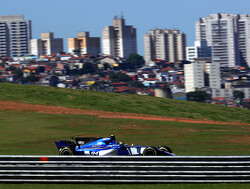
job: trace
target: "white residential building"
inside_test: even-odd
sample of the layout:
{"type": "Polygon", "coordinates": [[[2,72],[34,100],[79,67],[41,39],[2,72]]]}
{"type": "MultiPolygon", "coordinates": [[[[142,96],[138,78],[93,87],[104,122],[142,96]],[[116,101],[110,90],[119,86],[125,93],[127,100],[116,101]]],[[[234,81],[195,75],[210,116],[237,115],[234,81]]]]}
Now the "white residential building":
{"type": "Polygon", "coordinates": [[[211,61],[207,58],[200,58],[189,64],[185,64],[184,67],[185,87],[185,91],[188,92],[194,91],[197,89],[201,88],[208,87],[212,89],[220,89],[221,87],[220,74],[220,68],[219,64],[215,63],[211,63],[211,61]]]}
{"type": "Polygon", "coordinates": [[[63,52],[63,39],[61,38],[54,38],[54,34],[51,32],[47,33],[41,33],[41,39],[32,39],[31,42],[31,54],[36,55],[50,55],[54,53],[58,53],[63,52]]]}
{"type": "Polygon", "coordinates": [[[196,34],[196,40],[201,41],[206,40],[209,47],[211,45],[212,58],[212,62],[220,64],[221,67],[234,67],[239,65],[243,66],[250,65],[250,15],[244,15],[222,14],[212,14],[208,17],[202,18],[198,21],[197,20],[195,24],[196,34]]]}
{"type": "Polygon", "coordinates": [[[0,57],[20,57],[26,55],[30,53],[30,49],[31,29],[31,21],[29,20],[24,20],[24,16],[22,15],[9,15],[7,16],[0,16],[0,57]]]}
{"type": "Polygon", "coordinates": [[[220,89],[221,87],[220,70],[220,66],[216,63],[206,63],[205,66],[205,70],[204,70],[207,75],[208,73],[208,83],[210,88],[215,89],[220,89]]]}
{"type": "Polygon", "coordinates": [[[185,64],[184,67],[185,86],[185,90],[186,94],[188,92],[194,91],[198,88],[203,88],[205,85],[204,71],[204,67],[203,64],[202,64],[195,62],[190,64],[185,64]]]}
{"type": "Polygon", "coordinates": [[[186,47],[186,56],[188,61],[192,61],[193,62],[195,58],[198,58],[198,51],[199,51],[198,47],[194,46],[188,46],[190,47],[186,47]]]}
{"type": "Polygon", "coordinates": [[[128,58],[130,54],[137,54],[137,46],[136,29],[132,27],[134,26],[129,26],[125,25],[125,20],[123,16],[119,17],[116,16],[113,20],[113,26],[107,26],[103,29],[102,33],[102,37],[103,53],[107,55],[110,55],[116,57],[128,58]]]}
{"type": "Polygon", "coordinates": [[[175,62],[179,60],[185,60],[186,58],[186,36],[184,33],[180,33],[180,31],[176,29],[171,30],[169,29],[153,29],[155,30],[150,30],[150,34],[144,34],[144,57],[147,64],[152,60],[159,59],[171,62],[175,62]]]}
{"type": "Polygon", "coordinates": [[[244,92],[244,97],[245,95],[244,99],[250,99],[250,88],[248,87],[249,88],[245,87],[247,88],[233,88],[217,89],[212,89],[212,98],[223,97],[230,99],[233,99],[233,91],[240,91],[244,92]]]}
{"type": "Polygon", "coordinates": [[[195,41],[195,45],[193,46],[186,47],[186,58],[188,61],[192,61],[193,62],[196,58],[203,57],[211,57],[211,47],[207,46],[207,42],[205,41],[195,41]]]}
{"type": "Polygon", "coordinates": [[[42,43],[41,39],[31,39],[30,43],[31,49],[31,54],[35,55],[39,55],[42,54],[42,43]]]}

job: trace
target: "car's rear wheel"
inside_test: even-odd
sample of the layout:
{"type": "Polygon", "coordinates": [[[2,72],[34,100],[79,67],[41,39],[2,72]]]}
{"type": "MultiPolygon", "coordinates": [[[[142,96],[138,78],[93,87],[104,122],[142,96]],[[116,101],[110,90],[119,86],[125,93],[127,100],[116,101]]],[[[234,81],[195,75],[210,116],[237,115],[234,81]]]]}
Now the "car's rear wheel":
{"type": "Polygon", "coordinates": [[[158,151],[157,148],[153,147],[147,147],[143,152],[143,156],[157,156],[158,155],[158,151]]]}
{"type": "Polygon", "coordinates": [[[172,153],[174,152],[171,150],[172,149],[166,146],[163,146],[158,149],[165,151],[172,153]]]}
{"type": "Polygon", "coordinates": [[[63,148],[59,153],[59,155],[74,155],[73,150],[67,147],[63,148]]]}

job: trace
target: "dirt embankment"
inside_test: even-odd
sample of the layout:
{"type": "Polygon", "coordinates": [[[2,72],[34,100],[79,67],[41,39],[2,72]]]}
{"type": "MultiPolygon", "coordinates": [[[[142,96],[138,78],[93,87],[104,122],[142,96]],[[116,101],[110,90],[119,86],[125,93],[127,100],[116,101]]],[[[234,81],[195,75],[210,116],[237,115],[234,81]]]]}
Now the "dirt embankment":
{"type": "Polygon", "coordinates": [[[0,101],[0,109],[4,110],[19,111],[38,112],[38,113],[59,114],[69,114],[90,115],[94,115],[99,117],[108,118],[117,118],[134,119],[149,120],[170,121],[182,122],[191,123],[198,123],[215,124],[219,124],[240,125],[250,125],[250,124],[241,123],[223,122],[207,120],[200,120],[184,118],[176,117],[177,118],[172,117],[162,116],[147,115],[130,113],[110,112],[102,111],[89,110],[79,109],[67,108],[59,106],[54,106],[38,105],[23,103],[7,101],[0,101]]]}

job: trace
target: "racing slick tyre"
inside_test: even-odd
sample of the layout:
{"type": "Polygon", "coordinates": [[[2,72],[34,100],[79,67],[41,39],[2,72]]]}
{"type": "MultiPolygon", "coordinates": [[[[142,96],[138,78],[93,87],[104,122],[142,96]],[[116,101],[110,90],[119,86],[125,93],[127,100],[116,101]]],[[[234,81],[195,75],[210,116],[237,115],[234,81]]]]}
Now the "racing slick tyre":
{"type": "Polygon", "coordinates": [[[163,146],[159,148],[159,150],[163,150],[169,152],[169,153],[173,153],[171,149],[172,148],[170,148],[166,146],[163,146]]]}
{"type": "Polygon", "coordinates": [[[158,151],[157,148],[153,147],[147,147],[143,152],[143,156],[157,156],[158,155],[158,151]]]}
{"type": "Polygon", "coordinates": [[[62,149],[61,150],[59,153],[59,155],[74,155],[73,150],[70,148],[66,147],[62,149]]]}

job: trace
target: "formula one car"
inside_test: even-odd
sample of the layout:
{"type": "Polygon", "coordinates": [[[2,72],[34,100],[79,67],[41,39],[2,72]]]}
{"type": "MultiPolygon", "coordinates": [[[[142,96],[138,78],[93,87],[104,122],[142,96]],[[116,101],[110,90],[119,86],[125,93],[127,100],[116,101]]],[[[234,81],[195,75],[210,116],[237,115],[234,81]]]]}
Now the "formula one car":
{"type": "Polygon", "coordinates": [[[58,142],[55,142],[57,147],[59,151],[59,155],[82,155],[105,156],[126,155],[133,156],[175,156],[170,148],[166,146],[153,147],[151,146],[127,146],[129,145],[122,143],[124,142],[117,142],[115,141],[115,137],[116,136],[112,135],[109,137],[103,138],[81,137],[73,137],[72,140],[62,140],[58,142]]]}

